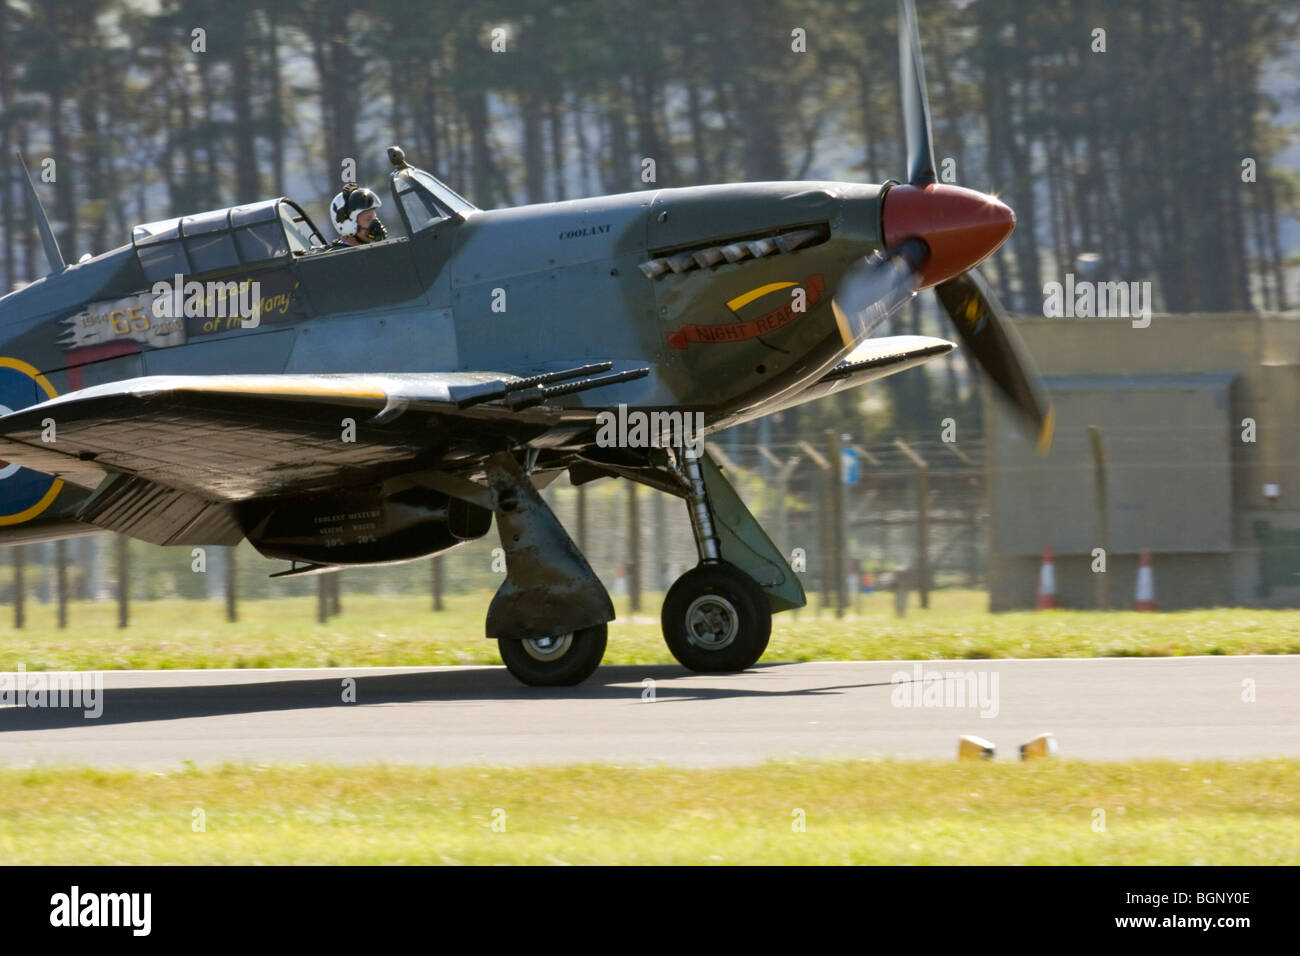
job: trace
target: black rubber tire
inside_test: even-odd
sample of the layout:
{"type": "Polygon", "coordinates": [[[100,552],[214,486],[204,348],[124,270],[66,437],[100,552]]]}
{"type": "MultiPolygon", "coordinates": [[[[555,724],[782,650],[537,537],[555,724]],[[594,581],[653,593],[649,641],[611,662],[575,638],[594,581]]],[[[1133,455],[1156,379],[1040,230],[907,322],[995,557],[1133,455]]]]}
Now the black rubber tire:
{"type": "Polygon", "coordinates": [[[560,656],[552,660],[539,660],[532,654],[524,641],[513,639],[498,639],[499,651],[505,665],[513,676],[527,686],[574,686],[582,683],[596,670],[602,659],[607,645],[607,624],[575,631],[568,649],[560,656]]]}
{"type": "MultiPolygon", "coordinates": [[[[673,584],[664,600],[661,621],[664,637],[673,656],[685,667],[698,673],[724,673],[741,671],[753,665],[765,651],[771,634],[771,609],[764,591],[751,577],[732,565],[721,563],[698,566],[682,576],[673,584]],[[696,600],[711,596],[722,599],[731,606],[731,612],[720,606],[713,607],[714,620],[724,624],[735,612],[736,631],[725,646],[713,648],[701,642],[688,622],[687,616],[696,600]]],[[[708,605],[703,605],[701,613],[709,613],[708,605]]]]}

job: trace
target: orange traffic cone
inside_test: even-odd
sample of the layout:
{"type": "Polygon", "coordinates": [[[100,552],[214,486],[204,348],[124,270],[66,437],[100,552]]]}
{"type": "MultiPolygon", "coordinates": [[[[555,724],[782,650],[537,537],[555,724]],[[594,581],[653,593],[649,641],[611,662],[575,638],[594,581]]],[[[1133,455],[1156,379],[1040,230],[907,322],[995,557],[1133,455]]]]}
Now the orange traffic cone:
{"type": "Polygon", "coordinates": [[[1052,550],[1050,546],[1045,546],[1041,563],[1036,606],[1038,610],[1059,608],[1056,593],[1056,586],[1052,550]]]}
{"type": "Polygon", "coordinates": [[[1149,550],[1143,548],[1141,552],[1140,563],[1138,571],[1134,607],[1136,611],[1156,611],[1158,606],[1155,599],[1154,586],[1154,579],[1149,550]]]}

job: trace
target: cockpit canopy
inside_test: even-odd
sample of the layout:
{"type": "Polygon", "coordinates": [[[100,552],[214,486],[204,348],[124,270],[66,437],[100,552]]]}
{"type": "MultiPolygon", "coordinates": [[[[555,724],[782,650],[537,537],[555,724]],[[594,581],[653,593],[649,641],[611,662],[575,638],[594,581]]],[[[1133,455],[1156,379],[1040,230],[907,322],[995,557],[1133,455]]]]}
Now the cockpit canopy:
{"type": "Polygon", "coordinates": [[[149,282],[169,280],[177,273],[188,276],[272,265],[290,261],[294,257],[326,248],[327,244],[319,231],[300,207],[286,197],[139,225],[133,230],[132,239],[140,264],[149,282]]]}
{"type": "MultiPolygon", "coordinates": [[[[177,274],[189,276],[257,268],[286,263],[298,256],[328,250],[329,244],[301,207],[286,197],[143,224],[134,228],[131,239],[141,266],[149,283],[172,279],[177,274]]],[[[445,220],[462,220],[478,209],[432,175],[405,164],[390,175],[392,192],[409,236],[445,220]]]]}

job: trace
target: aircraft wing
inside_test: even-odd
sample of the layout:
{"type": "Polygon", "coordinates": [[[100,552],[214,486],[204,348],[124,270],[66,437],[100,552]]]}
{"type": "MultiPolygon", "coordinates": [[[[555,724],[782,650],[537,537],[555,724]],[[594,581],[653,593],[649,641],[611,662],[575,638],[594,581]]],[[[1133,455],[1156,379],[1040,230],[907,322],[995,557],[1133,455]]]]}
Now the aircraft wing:
{"type": "Polygon", "coordinates": [[[847,388],[852,388],[918,366],[953,350],[954,343],[941,339],[925,336],[904,335],[867,339],[856,348],[840,363],[811,385],[792,396],[774,411],[803,404],[847,388]]]}
{"type": "Polygon", "coordinates": [[[77,519],[162,544],[237,542],[233,505],[247,499],[365,482],[422,466],[448,470],[459,457],[468,461],[513,442],[534,439],[561,422],[558,408],[542,404],[554,397],[644,375],[644,369],[610,373],[609,362],[527,378],[501,373],[153,376],[89,387],[0,417],[0,458],[96,490],[76,514],[77,519]]]}

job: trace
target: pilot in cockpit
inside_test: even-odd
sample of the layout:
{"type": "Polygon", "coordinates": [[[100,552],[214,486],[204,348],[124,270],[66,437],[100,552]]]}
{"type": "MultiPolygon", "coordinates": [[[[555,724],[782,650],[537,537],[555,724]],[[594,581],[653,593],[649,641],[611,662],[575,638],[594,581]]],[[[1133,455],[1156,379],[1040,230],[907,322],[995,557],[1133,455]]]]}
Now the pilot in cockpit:
{"type": "Polygon", "coordinates": [[[331,247],[353,246],[381,240],[387,237],[387,231],[374,211],[382,205],[381,200],[371,189],[348,182],[330,204],[332,222],[339,237],[331,247]]]}

